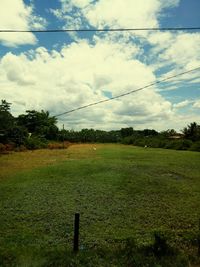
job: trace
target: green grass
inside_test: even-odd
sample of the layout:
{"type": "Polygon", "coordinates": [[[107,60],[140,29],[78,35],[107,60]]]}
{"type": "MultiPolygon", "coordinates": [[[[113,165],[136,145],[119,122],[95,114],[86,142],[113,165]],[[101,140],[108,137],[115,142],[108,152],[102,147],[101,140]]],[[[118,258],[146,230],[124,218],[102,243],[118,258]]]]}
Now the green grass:
{"type": "MultiPolygon", "coordinates": [[[[160,149],[147,149],[129,146],[117,145],[95,145],[98,150],[93,150],[93,145],[77,145],[71,146],[68,150],[54,151],[43,150],[41,151],[17,153],[0,157],[1,170],[0,191],[0,254],[2,258],[2,265],[12,266],[49,266],[45,260],[45,252],[49,255],[54,252],[58,255],[67,255],[63,251],[70,251],[72,246],[74,213],[79,211],[81,216],[80,227],[80,244],[83,252],[106,248],[114,251],[118,243],[129,238],[134,238],[138,247],[147,246],[153,242],[152,234],[156,231],[161,231],[167,236],[171,245],[177,247],[187,255],[196,255],[196,240],[198,232],[198,221],[200,217],[200,153],[196,152],[166,150],[160,149]]],[[[69,256],[69,261],[56,266],[89,266],[81,260],[90,258],[90,254],[79,257],[77,264],[75,256],[69,256]],[[71,259],[75,259],[73,265],[68,265],[71,259]]],[[[95,260],[100,263],[91,266],[119,266],[116,264],[105,265],[107,254],[97,255],[95,260]],[[100,258],[105,260],[101,265],[100,258]]]]}

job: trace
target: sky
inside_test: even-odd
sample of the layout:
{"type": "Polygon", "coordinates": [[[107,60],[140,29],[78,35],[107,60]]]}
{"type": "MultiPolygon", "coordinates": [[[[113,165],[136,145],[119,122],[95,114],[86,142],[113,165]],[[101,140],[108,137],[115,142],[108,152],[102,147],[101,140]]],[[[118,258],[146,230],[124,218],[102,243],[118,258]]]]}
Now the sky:
{"type": "MultiPolygon", "coordinates": [[[[4,99],[13,104],[11,110],[13,115],[17,116],[29,110],[48,110],[52,116],[95,102],[110,98],[139,88],[159,80],[200,66],[200,31],[160,31],[124,32],[40,33],[0,33],[0,99],[4,99]]],[[[194,0],[50,0],[0,0],[0,29],[27,30],[62,29],[132,28],[153,27],[200,27],[200,0],[194,0]]],[[[200,124],[200,69],[193,72],[114,100],[58,117],[58,127],[64,124],[66,129],[79,130],[85,128],[112,130],[128,127],[136,129],[155,129],[159,131],[175,128],[178,132],[188,124],[195,121],[200,124]]]]}

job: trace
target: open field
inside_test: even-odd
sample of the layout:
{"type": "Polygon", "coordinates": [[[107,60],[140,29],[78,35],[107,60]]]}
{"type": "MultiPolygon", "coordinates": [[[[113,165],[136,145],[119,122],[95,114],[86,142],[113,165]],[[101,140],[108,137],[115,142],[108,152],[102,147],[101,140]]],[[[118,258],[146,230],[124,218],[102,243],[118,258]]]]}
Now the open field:
{"type": "MultiPolygon", "coordinates": [[[[74,213],[79,211],[81,216],[80,233],[81,247],[83,251],[87,248],[94,248],[104,246],[111,247],[114,243],[127,238],[133,237],[139,246],[152,242],[152,232],[161,231],[168,236],[172,245],[179,247],[187,255],[196,255],[196,242],[198,231],[198,223],[200,216],[200,153],[196,152],[166,150],[162,149],[149,149],[120,145],[90,145],[74,145],[65,150],[41,150],[8,154],[0,157],[0,252],[5,265],[11,266],[15,259],[21,263],[17,266],[48,266],[43,262],[38,260],[34,263],[33,258],[35,259],[34,251],[51,250],[62,251],[72,247],[74,213]]],[[[75,264],[69,266],[80,266],[75,264]]]]}

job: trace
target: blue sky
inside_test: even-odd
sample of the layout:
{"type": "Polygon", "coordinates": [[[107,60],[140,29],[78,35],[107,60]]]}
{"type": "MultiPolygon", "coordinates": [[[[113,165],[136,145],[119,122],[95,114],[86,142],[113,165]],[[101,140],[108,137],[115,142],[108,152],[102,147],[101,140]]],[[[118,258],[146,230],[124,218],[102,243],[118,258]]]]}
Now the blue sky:
{"type": "MultiPolygon", "coordinates": [[[[71,109],[130,91],[158,80],[200,66],[200,31],[185,31],[183,32],[142,32],[120,33],[90,33],[70,34],[64,33],[10,34],[0,33],[0,71],[1,99],[5,99],[12,103],[12,111],[16,116],[28,109],[49,110],[52,115],[64,112],[71,109]]],[[[24,30],[41,29],[118,28],[163,27],[200,27],[200,1],[196,0],[134,0],[56,0],[52,1],[46,0],[2,0],[0,12],[0,29],[20,29],[24,30]]],[[[189,123],[195,121],[199,123],[200,107],[200,85],[199,71],[186,75],[117,100],[59,117],[59,125],[65,124],[66,128],[80,129],[82,128],[113,129],[132,126],[136,129],[153,128],[160,130],[172,128],[179,130],[189,123]]]]}

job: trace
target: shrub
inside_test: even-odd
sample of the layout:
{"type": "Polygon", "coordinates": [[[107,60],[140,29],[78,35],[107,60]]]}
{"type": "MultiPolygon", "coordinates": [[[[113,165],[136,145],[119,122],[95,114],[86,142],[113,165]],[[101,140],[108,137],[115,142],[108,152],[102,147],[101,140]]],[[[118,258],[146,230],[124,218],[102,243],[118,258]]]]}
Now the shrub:
{"type": "Polygon", "coordinates": [[[15,147],[15,144],[11,143],[7,144],[5,144],[6,150],[7,151],[13,151],[15,147]]]}
{"type": "Polygon", "coordinates": [[[0,143],[0,152],[1,154],[6,153],[7,153],[14,150],[15,146],[14,144],[4,144],[0,143]]]}
{"type": "Polygon", "coordinates": [[[133,144],[134,140],[134,137],[133,136],[130,136],[123,138],[122,141],[123,144],[127,144],[128,145],[133,144]]]}
{"type": "Polygon", "coordinates": [[[180,150],[185,150],[200,151],[200,141],[196,142],[192,142],[191,140],[185,139],[171,140],[173,139],[154,137],[143,137],[133,136],[129,136],[122,139],[122,141],[123,144],[131,145],[132,144],[138,146],[144,147],[146,146],[154,148],[162,148],[180,150]]]}
{"type": "Polygon", "coordinates": [[[196,142],[194,142],[190,148],[190,150],[195,151],[199,151],[200,153],[200,141],[196,142]]]}
{"type": "Polygon", "coordinates": [[[36,136],[31,136],[31,137],[26,139],[25,145],[27,149],[33,150],[35,149],[46,148],[47,146],[47,140],[44,138],[43,138],[36,136]]]}
{"type": "Polygon", "coordinates": [[[182,139],[180,140],[166,140],[166,142],[164,148],[168,149],[183,150],[189,150],[193,143],[191,140],[182,139]]]}
{"type": "Polygon", "coordinates": [[[6,151],[6,146],[4,144],[0,143],[0,154],[7,152],[6,151]]]}
{"type": "Polygon", "coordinates": [[[193,142],[190,140],[183,139],[181,140],[177,140],[175,143],[175,149],[180,150],[187,150],[192,146],[193,142]]]}
{"type": "Polygon", "coordinates": [[[141,139],[137,138],[139,139],[135,139],[133,142],[134,145],[139,146],[143,146],[147,145],[144,139],[145,138],[139,138],[141,139]]]}
{"type": "Polygon", "coordinates": [[[25,141],[28,136],[28,132],[26,128],[21,126],[15,126],[11,128],[8,131],[7,135],[9,142],[11,142],[17,145],[18,146],[23,145],[25,141]]]}

